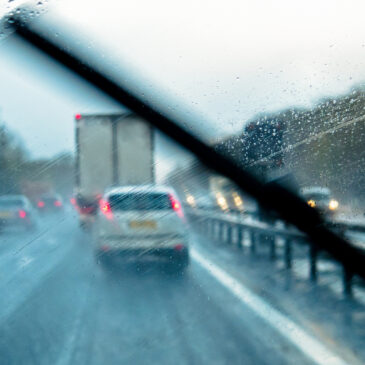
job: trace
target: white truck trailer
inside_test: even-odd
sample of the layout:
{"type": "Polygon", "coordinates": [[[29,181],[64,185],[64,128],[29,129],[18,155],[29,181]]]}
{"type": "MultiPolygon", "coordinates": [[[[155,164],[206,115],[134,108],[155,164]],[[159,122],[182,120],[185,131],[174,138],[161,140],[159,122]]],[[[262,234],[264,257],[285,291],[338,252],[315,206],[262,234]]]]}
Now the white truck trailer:
{"type": "Polygon", "coordinates": [[[79,214],[79,222],[81,227],[88,227],[94,221],[98,206],[98,202],[106,188],[115,186],[152,184],[155,180],[154,163],[154,137],[153,128],[141,118],[135,114],[126,112],[122,114],[90,114],[86,115],[80,114],[75,114],[76,168],[76,184],[75,191],[76,203],[79,214]]]}

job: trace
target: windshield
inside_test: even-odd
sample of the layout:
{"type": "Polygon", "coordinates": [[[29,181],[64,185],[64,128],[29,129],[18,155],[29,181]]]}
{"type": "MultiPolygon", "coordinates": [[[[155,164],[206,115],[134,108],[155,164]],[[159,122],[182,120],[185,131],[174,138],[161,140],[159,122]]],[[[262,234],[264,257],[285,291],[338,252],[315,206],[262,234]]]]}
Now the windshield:
{"type": "Polygon", "coordinates": [[[25,365],[65,364],[365,364],[364,336],[365,290],[365,126],[365,45],[364,4],[360,1],[235,1],[115,1],[92,2],[84,0],[11,1],[0,7],[0,294],[4,299],[0,309],[0,363],[25,365]]]}

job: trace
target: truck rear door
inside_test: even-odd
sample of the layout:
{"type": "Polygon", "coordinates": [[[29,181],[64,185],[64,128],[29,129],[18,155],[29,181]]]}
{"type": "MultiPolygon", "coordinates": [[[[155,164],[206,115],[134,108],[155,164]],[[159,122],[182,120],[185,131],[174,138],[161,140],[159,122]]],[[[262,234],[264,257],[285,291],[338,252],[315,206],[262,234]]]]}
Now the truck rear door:
{"type": "Polygon", "coordinates": [[[136,115],[130,115],[117,123],[117,145],[118,183],[121,185],[136,185],[154,183],[153,151],[153,134],[151,126],[136,115]]]}
{"type": "Polygon", "coordinates": [[[105,187],[110,186],[113,182],[112,138],[112,121],[107,117],[88,116],[80,119],[77,125],[78,159],[78,182],[79,192],[82,196],[91,198],[103,194],[105,187]]]}

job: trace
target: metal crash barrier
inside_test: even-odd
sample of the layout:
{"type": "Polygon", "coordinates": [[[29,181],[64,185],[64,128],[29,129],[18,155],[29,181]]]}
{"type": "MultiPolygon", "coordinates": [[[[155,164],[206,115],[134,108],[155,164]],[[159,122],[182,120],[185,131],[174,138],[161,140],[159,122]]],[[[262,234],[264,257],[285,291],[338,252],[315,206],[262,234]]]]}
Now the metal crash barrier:
{"type": "MultiPolygon", "coordinates": [[[[318,264],[321,254],[326,255],[326,253],[319,250],[317,246],[311,244],[307,236],[294,228],[286,226],[282,221],[275,224],[270,224],[256,220],[251,216],[226,214],[222,213],[202,211],[195,209],[189,209],[187,214],[191,223],[197,231],[218,242],[237,247],[241,250],[253,255],[257,254],[258,247],[264,245],[268,248],[268,259],[274,261],[278,259],[282,259],[286,270],[291,270],[293,266],[293,260],[296,258],[293,249],[295,245],[307,246],[308,250],[307,257],[309,261],[309,266],[308,279],[313,283],[317,283],[319,275],[318,264]],[[281,239],[281,257],[279,257],[278,248],[278,239],[281,239]],[[243,242],[248,242],[247,246],[243,242]]],[[[342,266],[342,274],[341,276],[343,292],[346,297],[352,297],[354,281],[352,273],[342,266]]],[[[343,231],[346,228],[344,224],[333,224],[332,228],[343,231]]],[[[337,260],[333,261],[341,265],[337,260]]]]}

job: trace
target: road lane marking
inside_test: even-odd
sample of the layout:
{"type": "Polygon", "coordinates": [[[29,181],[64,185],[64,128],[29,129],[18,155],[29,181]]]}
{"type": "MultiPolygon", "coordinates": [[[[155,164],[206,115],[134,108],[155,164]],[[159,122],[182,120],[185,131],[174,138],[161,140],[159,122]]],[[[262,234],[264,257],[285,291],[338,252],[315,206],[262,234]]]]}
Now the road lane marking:
{"type": "Polygon", "coordinates": [[[320,365],[345,365],[348,363],[335,354],[324,345],[287,317],[281,313],[260,297],[251,291],[240,282],[231,276],[211,261],[204,257],[195,249],[191,247],[190,251],[192,259],[194,260],[221,284],[233,294],[237,298],[273,328],[294,345],[311,360],[320,365]]]}
{"type": "Polygon", "coordinates": [[[34,258],[29,256],[24,256],[19,260],[18,264],[20,268],[23,268],[27,266],[34,261],[34,258]]]}
{"type": "Polygon", "coordinates": [[[55,238],[53,237],[51,237],[46,240],[47,244],[51,246],[51,245],[55,245],[57,242],[55,238]]]}

